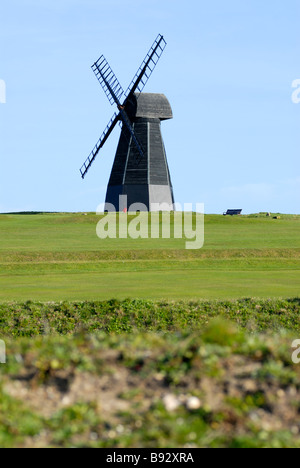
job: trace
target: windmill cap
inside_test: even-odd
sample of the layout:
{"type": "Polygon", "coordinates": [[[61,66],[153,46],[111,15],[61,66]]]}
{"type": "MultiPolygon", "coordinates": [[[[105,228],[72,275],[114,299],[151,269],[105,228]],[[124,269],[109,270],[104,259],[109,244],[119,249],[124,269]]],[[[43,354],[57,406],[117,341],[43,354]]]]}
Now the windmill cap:
{"type": "Polygon", "coordinates": [[[127,104],[130,106],[129,113],[135,118],[147,118],[165,120],[173,118],[173,114],[171,106],[168,100],[164,94],[142,93],[135,93],[130,103],[127,104]]]}

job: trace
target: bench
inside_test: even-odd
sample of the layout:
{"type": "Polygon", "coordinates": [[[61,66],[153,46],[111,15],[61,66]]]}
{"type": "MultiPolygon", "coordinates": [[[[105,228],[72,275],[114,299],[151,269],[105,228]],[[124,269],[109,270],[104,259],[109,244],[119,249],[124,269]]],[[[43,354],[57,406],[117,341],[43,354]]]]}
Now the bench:
{"type": "Polygon", "coordinates": [[[225,211],[223,214],[224,216],[228,215],[232,216],[237,215],[241,215],[242,209],[228,209],[226,213],[225,211]]]}

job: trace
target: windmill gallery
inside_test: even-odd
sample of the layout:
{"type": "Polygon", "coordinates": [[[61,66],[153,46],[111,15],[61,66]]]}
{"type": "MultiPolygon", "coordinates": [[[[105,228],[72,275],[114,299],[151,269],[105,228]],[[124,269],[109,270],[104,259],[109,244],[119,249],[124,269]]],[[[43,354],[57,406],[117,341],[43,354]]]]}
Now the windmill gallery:
{"type": "Polygon", "coordinates": [[[118,112],[114,114],[99,140],[80,170],[83,179],[118,122],[120,122],[122,129],[106,193],[105,212],[113,211],[126,212],[137,204],[145,206],[144,211],[155,211],[156,207],[163,204],[170,211],[174,211],[174,196],[164,143],[161,132],[161,121],[173,118],[172,109],[166,97],[162,94],[156,94],[142,93],[167,44],[162,35],[158,35],[130,84],[125,93],[108,63],[103,55],[93,64],[92,68],[104,91],[111,105],[117,105],[118,112]],[[125,205],[119,200],[127,200],[125,205]]]}

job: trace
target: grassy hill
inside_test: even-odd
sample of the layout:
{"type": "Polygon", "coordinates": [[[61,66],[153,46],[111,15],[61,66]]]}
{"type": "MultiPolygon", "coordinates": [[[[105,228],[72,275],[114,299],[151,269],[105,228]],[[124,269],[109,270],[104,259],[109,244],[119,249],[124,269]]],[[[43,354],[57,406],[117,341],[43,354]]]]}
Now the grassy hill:
{"type": "Polygon", "coordinates": [[[241,297],[293,297],[299,294],[300,266],[300,216],[283,216],[276,220],[262,216],[227,217],[212,215],[205,215],[205,243],[203,249],[191,251],[185,250],[185,239],[112,239],[100,240],[96,235],[96,227],[100,217],[93,214],[32,214],[28,215],[0,215],[0,301],[27,300],[55,301],[64,300],[103,300],[113,298],[123,299],[127,297],[156,299],[233,299],[241,297]]]}

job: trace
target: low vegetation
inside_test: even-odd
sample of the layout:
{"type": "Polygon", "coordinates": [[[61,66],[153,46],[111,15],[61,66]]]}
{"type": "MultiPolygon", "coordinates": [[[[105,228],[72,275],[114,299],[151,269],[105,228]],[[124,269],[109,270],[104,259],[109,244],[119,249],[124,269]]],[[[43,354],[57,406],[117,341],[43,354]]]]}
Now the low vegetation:
{"type": "Polygon", "coordinates": [[[116,334],[137,332],[180,332],[186,329],[194,331],[201,331],[208,321],[214,318],[220,318],[232,321],[242,328],[250,332],[261,332],[269,330],[276,332],[282,329],[290,330],[300,335],[300,299],[277,299],[261,300],[248,298],[234,301],[161,301],[133,300],[129,299],[121,301],[115,299],[101,302],[77,302],[45,303],[33,302],[0,304],[0,324],[2,337],[31,337],[41,335],[61,334],[66,335],[75,333],[79,330],[84,330],[89,333],[98,332],[112,333],[116,334]]]}
{"type": "Polygon", "coordinates": [[[283,332],[275,338],[269,334],[250,336],[231,324],[218,320],[213,321],[200,332],[166,333],[135,333],[118,335],[101,333],[90,335],[83,331],[72,336],[52,336],[36,337],[30,340],[23,338],[7,341],[8,357],[7,365],[1,367],[0,407],[0,447],[210,447],[300,447],[299,424],[299,408],[300,368],[291,363],[291,336],[283,332]]]}
{"type": "Polygon", "coordinates": [[[299,413],[300,409],[300,366],[292,363],[292,341],[299,336],[299,299],[262,301],[245,299],[231,302],[201,302],[159,303],[133,300],[90,303],[65,303],[51,304],[33,303],[1,305],[0,310],[2,336],[6,343],[7,363],[0,366],[0,447],[145,447],[158,448],[187,447],[300,447],[299,413]]]}

